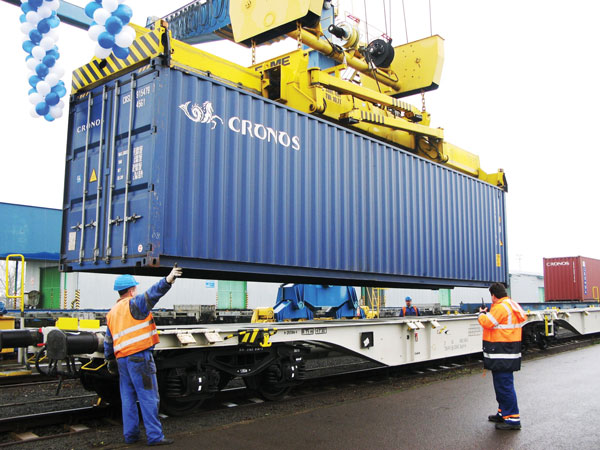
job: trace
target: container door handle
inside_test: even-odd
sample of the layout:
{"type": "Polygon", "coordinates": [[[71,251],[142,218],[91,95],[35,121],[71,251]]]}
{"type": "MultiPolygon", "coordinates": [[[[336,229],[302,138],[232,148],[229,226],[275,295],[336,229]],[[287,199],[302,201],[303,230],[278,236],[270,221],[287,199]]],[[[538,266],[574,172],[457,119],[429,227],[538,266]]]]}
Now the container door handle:
{"type": "Polygon", "coordinates": [[[126,174],[126,178],[124,198],[124,219],[122,245],[121,261],[125,262],[127,258],[127,232],[128,216],[129,188],[131,184],[131,143],[133,126],[135,97],[136,89],[136,82],[135,75],[133,73],[130,80],[130,105],[129,112],[128,135],[127,148],[126,152],[127,156],[125,170],[126,174]]]}
{"type": "Polygon", "coordinates": [[[88,91],[87,96],[88,100],[86,126],[86,138],[84,156],[83,185],[82,195],[81,228],[79,254],[79,264],[83,263],[85,253],[84,249],[85,227],[85,213],[87,190],[88,157],[90,133],[90,125],[91,112],[93,101],[92,93],[88,91]]]}
{"type": "Polygon", "coordinates": [[[113,107],[111,131],[112,132],[110,146],[111,144],[110,163],[110,175],[108,199],[106,214],[106,244],[104,258],[106,264],[110,263],[111,253],[112,255],[111,240],[111,226],[116,222],[118,226],[119,217],[116,221],[111,219],[112,209],[112,203],[115,187],[115,178],[114,174],[115,168],[116,138],[118,119],[118,110],[120,89],[119,82],[116,80],[113,95],[113,107]]]}
{"type": "Polygon", "coordinates": [[[103,151],[105,123],[105,108],[107,96],[106,89],[106,85],[104,85],[102,91],[102,103],[101,114],[100,133],[99,142],[98,167],[96,197],[96,219],[88,225],[95,227],[93,258],[93,262],[95,265],[100,254],[98,243],[99,241],[99,226],[98,226],[100,218],[100,200],[103,188],[102,184],[103,176],[102,172],[103,166],[103,151]]]}

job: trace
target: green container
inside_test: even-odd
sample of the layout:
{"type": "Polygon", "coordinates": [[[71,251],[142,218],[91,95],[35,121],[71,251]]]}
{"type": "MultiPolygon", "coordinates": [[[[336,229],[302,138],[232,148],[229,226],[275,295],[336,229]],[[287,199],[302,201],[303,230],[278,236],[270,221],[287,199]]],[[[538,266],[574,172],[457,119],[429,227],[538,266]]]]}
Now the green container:
{"type": "Polygon", "coordinates": [[[217,310],[243,309],[247,309],[247,282],[243,281],[218,281],[217,306],[217,310]]]}
{"type": "Polygon", "coordinates": [[[40,288],[42,301],[41,304],[41,309],[60,309],[61,296],[60,293],[60,275],[58,267],[40,268],[40,288]]]}
{"type": "Polygon", "coordinates": [[[447,289],[440,289],[439,292],[439,297],[440,305],[448,307],[451,306],[451,290],[447,289]]]}

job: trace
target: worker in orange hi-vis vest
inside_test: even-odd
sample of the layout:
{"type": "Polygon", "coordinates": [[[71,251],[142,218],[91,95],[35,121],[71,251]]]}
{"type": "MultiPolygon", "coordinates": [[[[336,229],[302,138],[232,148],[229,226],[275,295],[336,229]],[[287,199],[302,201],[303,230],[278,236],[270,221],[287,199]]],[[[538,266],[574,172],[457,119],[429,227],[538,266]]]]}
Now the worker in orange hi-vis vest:
{"type": "Polygon", "coordinates": [[[521,429],[520,417],[515,389],[513,372],[520,370],[521,358],[522,325],[526,320],[527,316],[519,304],[508,297],[505,287],[499,283],[493,283],[489,289],[493,301],[489,313],[487,308],[481,308],[478,320],[483,329],[483,348],[484,368],[492,371],[494,387],[498,404],[498,412],[488,417],[488,421],[495,422],[496,429],[505,430],[517,430],[521,429]]]}
{"type": "Polygon", "coordinates": [[[402,308],[400,312],[399,317],[416,316],[420,315],[416,306],[412,306],[412,299],[409,295],[405,299],[406,306],[402,308]]]}
{"type": "Polygon", "coordinates": [[[158,415],[159,397],[155,365],[152,353],[153,347],[158,343],[159,339],[151,310],[161,297],[167,293],[176,279],[182,274],[182,270],[175,266],[166,278],[161,279],[143,294],[137,296],[137,282],[132,275],[120,275],[115,281],[114,290],[118,291],[120,298],[107,315],[107,328],[105,336],[104,350],[109,372],[113,374],[119,374],[119,385],[122,404],[124,442],[129,444],[137,442],[140,437],[138,408],[136,402],[139,402],[147,437],[148,445],[172,445],[173,440],[165,438],[158,415]]]}

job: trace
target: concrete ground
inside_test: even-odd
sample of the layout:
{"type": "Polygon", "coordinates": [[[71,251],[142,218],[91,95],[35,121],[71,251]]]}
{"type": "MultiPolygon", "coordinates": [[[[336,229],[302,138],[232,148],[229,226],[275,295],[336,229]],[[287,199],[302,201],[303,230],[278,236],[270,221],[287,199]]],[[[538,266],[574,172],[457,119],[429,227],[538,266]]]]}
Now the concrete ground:
{"type": "Polygon", "coordinates": [[[168,448],[237,449],[300,449],[304,450],[331,449],[552,449],[600,449],[600,395],[598,384],[600,377],[600,345],[571,352],[525,362],[521,371],[515,374],[515,382],[521,413],[523,429],[519,431],[498,431],[486,417],[497,410],[493,389],[491,373],[464,376],[456,379],[436,382],[400,392],[390,392],[378,397],[300,411],[296,413],[251,420],[235,424],[171,435],[177,442],[168,448]]]}

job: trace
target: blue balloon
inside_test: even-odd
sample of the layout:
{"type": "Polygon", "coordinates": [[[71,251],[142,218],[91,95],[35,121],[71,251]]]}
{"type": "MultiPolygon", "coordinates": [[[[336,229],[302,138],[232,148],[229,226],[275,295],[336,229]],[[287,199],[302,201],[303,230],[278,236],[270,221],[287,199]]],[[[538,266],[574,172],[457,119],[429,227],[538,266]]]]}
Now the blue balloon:
{"type": "Polygon", "coordinates": [[[24,14],[26,14],[30,11],[32,11],[32,9],[31,5],[27,2],[22,4],[21,5],[21,9],[24,14]]]}
{"type": "Polygon", "coordinates": [[[54,66],[56,62],[56,58],[54,56],[47,54],[43,57],[42,62],[44,64],[48,67],[52,67],[54,66]]]}
{"type": "Polygon", "coordinates": [[[26,22],[26,16],[27,15],[23,14],[19,17],[20,22],[22,23],[26,22]]]}
{"type": "Polygon", "coordinates": [[[67,92],[65,87],[64,84],[62,85],[57,84],[51,88],[51,92],[57,94],[59,98],[61,98],[65,96],[67,92]]]}
{"type": "Polygon", "coordinates": [[[28,81],[31,86],[35,88],[36,87],[38,82],[42,80],[36,75],[31,75],[28,81]]]}
{"type": "Polygon", "coordinates": [[[117,17],[122,20],[123,25],[124,25],[128,24],[131,18],[133,13],[131,8],[128,6],[124,4],[120,4],[115,11],[113,11],[112,15],[117,17]]]}
{"type": "Polygon", "coordinates": [[[43,116],[45,116],[49,111],[49,107],[48,105],[44,100],[36,105],[35,109],[38,115],[43,116]]]}
{"type": "Polygon", "coordinates": [[[57,28],[60,23],[60,19],[56,16],[52,16],[46,19],[49,23],[52,29],[53,28],[57,28]]]}
{"type": "Polygon", "coordinates": [[[116,57],[120,59],[126,59],[129,55],[130,53],[129,48],[123,48],[116,45],[114,46],[113,47],[113,52],[116,57]]]}
{"type": "Polygon", "coordinates": [[[22,46],[23,50],[27,53],[31,53],[32,49],[36,46],[35,45],[32,41],[24,41],[22,44],[22,46]]]}
{"type": "Polygon", "coordinates": [[[91,2],[86,5],[84,10],[86,15],[90,18],[93,18],[94,12],[98,9],[102,7],[101,4],[95,2],[91,2]]]}
{"type": "Polygon", "coordinates": [[[41,63],[37,65],[36,64],[35,71],[39,77],[43,79],[44,78],[48,75],[49,71],[48,67],[45,64],[41,63]]]}
{"type": "Polygon", "coordinates": [[[102,2],[102,0],[95,0],[96,2],[101,4],[102,2]]]}
{"type": "Polygon", "coordinates": [[[52,115],[48,113],[44,117],[47,121],[51,122],[55,120],[53,116],[52,118],[52,115]]]}
{"type": "Polygon", "coordinates": [[[41,6],[43,2],[43,0],[29,0],[28,2],[32,8],[35,8],[35,10],[41,6]]]}
{"type": "Polygon", "coordinates": [[[54,92],[51,92],[47,94],[45,98],[45,101],[48,105],[53,106],[59,103],[60,99],[59,95],[58,94],[54,92]]]}
{"type": "Polygon", "coordinates": [[[115,39],[114,35],[110,34],[110,33],[106,31],[99,34],[98,38],[98,42],[101,47],[107,49],[109,49],[113,47],[115,43],[115,39]]]}
{"type": "Polygon", "coordinates": [[[42,38],[42,34],[36,29],[34,29],[29,32],[29,37],[32,42],[37,45],[41,40],[42,38]]]}
{"type": "Polygon", "coordinates": [[[28,95],[32,94],[33,93],[37,92],[36,88],[33,88],[28,91],[28,95]]]}
{"type": "Polygon", "coordinates": [[[113,35],[117,34],[121,31],[123,27],[123,23],[121,19],[120,18],[113,15],[107,19],[105,23],[105,27],[108,32],[113,35]]]}
{"type": "Polygon", "coordinates": [[[55,60],[59,59],[60,56],[57,50],[53,49],[51,49],[46,51],[46,56],[52,56],[55,60]]]}
{"type": "Polygon", "coordinates": [[[42,19],[38,24],[37,29],[40,33],[44,34],[49,32],[51,28],[50,24],[48,19],[42,19]]]}

